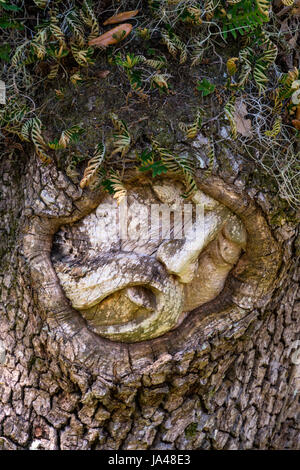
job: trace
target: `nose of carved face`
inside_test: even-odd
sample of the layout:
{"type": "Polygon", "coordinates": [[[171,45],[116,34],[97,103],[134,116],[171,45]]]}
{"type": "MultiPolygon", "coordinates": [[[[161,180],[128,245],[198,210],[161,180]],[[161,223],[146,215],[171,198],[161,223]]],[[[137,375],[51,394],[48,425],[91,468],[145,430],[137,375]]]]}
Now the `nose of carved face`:
{"type": "Polygon", "coordinates": [[[226,221],[229,217],[230,213],[225,207],[220,207],[214,212],[209,212],[205,218],[200,217],[196,218],[194,222],[189,229],[185,231],[185,236],[183,239],[166,241],[161,244],[157,252],[157,259],[163,263],[169,273],[177,276],[182,283],[187,283],[191,282],[198,267],[198,259],[199,255],[203,250],[216,236],[226,221]]]}
{"type": "MultiPolygon", "coordinates": [[[[184,229],[181,237],[153,242],[153,234],[150,229],[149,238],[143,236],[132,241],[116,239],[112,236],[104,243],[97,241],[98,234],[112,229],[111,207],[116,203],[111,200],[106,212],[99,206],[95,214],[89,216],[77,225],[70,229],[63,243],[64,256],[53,259],[55,268],[63,288],[72,305],[85,318],[90,329],[100,335],[116,341],[135,342],[158,337],[177,326],[189,311],[215,298],[222,289],[228,273],[240,255],[241,249],[245,243],[245,232],[239,219],[226,208],[198,191],[192,202],[202,210],[194,212],[192,218],[184,221],[184,229]],[[71,251],[66,250],[67,240],[71,240],[71,251]],[[106,217],[104,226],[100,228],[102,217],[106,217]]],[[[162,202],[170,205],[178,211],[182,211],[182,197],[175,202],[170,186],[162,185],[154,190],[162,202]],[[169,200],[172,193],[173,200],[169,200]]],[[[128,220],[131,227],[135,222],[137,212],[134,200],[128,205],[134,209],[128,220]]],[[[145,206],[158,201],[148,195],[146,200],[142,200],[145,206]]],[[[173,226],[173,235],[177,229],[174,215],[173,226]]],[[[155,227],[159,232],[162,227],[155,227]]],[[[144,223],[143,230],[148,228],[144,223]]],[[[140,202],[142,198],[135,196],[140,202]]]]}

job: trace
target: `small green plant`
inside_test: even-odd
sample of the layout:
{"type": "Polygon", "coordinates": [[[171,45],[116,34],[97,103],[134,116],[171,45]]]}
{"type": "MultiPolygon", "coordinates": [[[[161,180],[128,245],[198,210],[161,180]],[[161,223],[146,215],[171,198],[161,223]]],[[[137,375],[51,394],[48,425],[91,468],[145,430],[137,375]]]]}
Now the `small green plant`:
{"type": "Polygon", "coordinates": [[[152,173],[152,177],[155,178],[155,177],[167,172],[167,168],[163,163],[161,160],[155,160],[155,154],[156,153],[151,150],[143,150],[143,152],[139,155],[137,155],[138,160],[140,163],[139,168],[138,166],[139,171],[144,172],[151,171],[152,173]]]}
{"type": "Polygon", "coordinates": [[[185,436],[190,439],[195,437],[197,435],[197,431],[198,425],[196,422],[192,422],[194,423],[191,423],[186,427],[184,433],[185,431],[185,436]]]}
{"type": "Polygon", "coordinates": [[[211,94],[215,91],[215,85],[210,82],[205,78],[200,81],[197,82],[197,91],[201,92],[203,97],[207,96],[211,94]]]}

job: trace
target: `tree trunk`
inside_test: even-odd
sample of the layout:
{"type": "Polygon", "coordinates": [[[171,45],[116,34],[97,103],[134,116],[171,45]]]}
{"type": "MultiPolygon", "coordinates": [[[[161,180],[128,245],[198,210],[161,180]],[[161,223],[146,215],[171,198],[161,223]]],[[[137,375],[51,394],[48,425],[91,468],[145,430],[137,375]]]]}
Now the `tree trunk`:
{"type": "MultiPolygon", "coordinates": [[[[93,211],[101,203],[102,191],[81,190],[56,164],[43,165],[29,147],[27,153],[14,154],[1,160],[1,236],[0,397],[0,449],[300,449],[299,363],[297,352],[300,328],[299,305],[299,237],[297,224],[284,216],[274,217],[281,209],[278,197],[266,181],[264,189],[253,183],[254,165],[241,155],[237,148],[219,145],[212,175],[202,168],[197,169],[196,182],[201,190],[240,217],[247,231],[247,244],[242,255],[228,277],[223,290],[216,298],[189,313],[179,326],[156,338],[134,342],[112,341],[92,333],[83,317],[69,304],[50,259],[53,237],[62,225],[72,224],[93,211]]],[[[76,117],[67,115],[69,107],[55,109],[73,124],[82,118],[88,128],[86,145],[95,144],[94,123],[99,122],[102,111],[125,106],[124,100],[118,101],[113,86],[104,84],[101,77],[99,86],[82,88],[76,99],[76,117]]],[[[181,120],[177,110],[188,109],[185,98],[176,104],[176,95],[156,97],[150,108],[135,101],[131,104],[131,124],[142,122],[147,113],[149,133],[158,134],[176,143],[176,136],[171,137],[172,122],[181,120]]],[[[188,83],[184,92],[193,94],[188,83]]],[[[217,132],[225,131],[218,123],[217,132]]],[[[200,148],[190,146],[193,152],[200,148]]]]}
{"type": "MultiPolygon", "coordinates": [[[[18,161],[2,161],[3,194],[2,198],[1,281],[1,445],[3,449],[35,448],[56,449],[291,449],[299,448],[299,393],[296,382],[297,366],[291,359],[293,345],[299,331],[299,269],[296,262],[294,242],[296,233],[293,227],[281,227],[275,234],[280,243],[274,242],[277,255],[282,249],[282,262],[271,290],[263,299],[243,308],[231,303],[228,291],[214,306],[188,317],[186,325],[160,338],[130,345],[102,340],[95,343],[86,329],[76,342],[77,317],[68,323],[59,305],[59,291],[49,313],[45,296],[54,294],[46,284],[52,267],[47,265],[45,242],[61,223],[78,218],[97,204],[96,198],[84,201],[76,187],[53,167],[43,167],[32,157],[18,161]],[[46,187],[49,194],[61,195],[63,202],[60,206],[51,201],[47,205],[40,200],[41,190],[46,187]],[[31,260],[26,252],[26,243],[31,245],[31,260]]],[[[233,289],[228,285],[225,290],[233,289]]]]}

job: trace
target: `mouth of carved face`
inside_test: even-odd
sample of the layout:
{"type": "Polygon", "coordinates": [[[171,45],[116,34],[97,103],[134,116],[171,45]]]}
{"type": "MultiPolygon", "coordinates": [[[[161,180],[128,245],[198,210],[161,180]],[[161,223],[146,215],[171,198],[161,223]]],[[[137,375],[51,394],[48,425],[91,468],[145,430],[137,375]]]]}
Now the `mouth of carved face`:
{"type": "MultiPolygon", "coordinates": [[[[161,334],[163,334],[164,330],[169,331],[166,327],[167,323],[162,324],[161,313],[161,305],[165,300],[159,291],[153,290],[146,286],[141,285],[139,286],[131,286],[120,290],[109,295],[93,307],[81,310],[82,316],[86,319],[91,330],[97,334],[111,338],[124,340],[125,335],[128,342],[134,342],[134,338],[138,336],[139,342],[143,336],[143,330],[147,329],[147,338],[149,334],[149,325],[152,325],[152,329],[158,332],[159,330],[156,326],[157,319],[159,321],[161,334]]],[[[177,317],[177,324],[173,325],[172,329],[176,328],[188,314],[188,312],[182,312],[182,308],[176,315],[176,306],[173,305],[173,312],[177,317]]]]}
{"type": "Polygon", "coordinates": [[[98,319],[100,319],[100,326],[107,326],[123,324],[135,321],[138,323],[142,321],[154,312],[157,308],[157,301],[156,294],[147,287],[143,286],[131,286],[109,295],[99,303],[89,309],[82,311],[82,315],[87,319],[92,326],[97,327],[98,323],[98,319]]]}
{"type": "Polygon", "coordinates": [[[74,225],[62,227],[55,237],[52,253],[52,261],[62,286],[73,307],[82,314],[89,328],[95,333],[115,341],[136,342],[155,338],[177,327],[191,310],[212,300],[221,292],[228,274],[239,258],[246,241],[246,233],[240,220],[226,208],[198,190],[189,204],[190,220],[186,215],[186,202],[181,196],[183,189],[181,183],[160,180],[159,184],[132,188],[128,193],[126,204],[126,236],[120,232],[120,208],[109,194],[95,211],[74,225]],[[156,208],[160,203],[159,223],[154,223],[148,208],[156,208]],[[162,222],[162,217],[169,217],[167,237],[162,222]]]}
{"type": "Polygon", "coordinates": [[[147,320],[151,320],[159,308],[160,298],[160,293],[142,285],[125,287],[109,295],[94,306],[80,311],[82,316],[86,319],[92,330],[96,333],[102,335],[108,335],[111,330],[111,334],[119,332],[120,333],[135,330],[147,320]]]}
{"type": "Polygon", "coordinates": [[[96,333],[114,340],[134,342],[161,335],[173,327],[182,311],[183,293],[183,286],[174,276],[170,275],[162,264],[153,257],[132,252],[108,252],[90,262],[80,262],[70,268],[64,262],[61,270],[56,262],[58,276],[67,296],[75,309],[79,311],[86,320],[89,327],[96,333]]]}

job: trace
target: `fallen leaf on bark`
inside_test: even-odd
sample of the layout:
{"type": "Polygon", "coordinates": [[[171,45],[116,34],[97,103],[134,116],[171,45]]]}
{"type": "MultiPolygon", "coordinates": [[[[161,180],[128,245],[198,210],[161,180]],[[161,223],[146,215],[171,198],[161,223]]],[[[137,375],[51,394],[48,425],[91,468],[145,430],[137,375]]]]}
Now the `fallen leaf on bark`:
{"type": "Polygon", "coordinates": [[[139,10],[132,10],[130,11],[125,11],[127,12],[120,13],[109,18],[103,23],[103,25],[107,25],[112,24],[119,23],[130,19],[138,14],[139,10]]]}
{"type": "Polygon", "coordinates": [[[107,46],[116,44],[128,36],[132,29],[132,25],[127,23],[126,23],[122,25],[119,25],[98,37],[93,39],[89,41],[89,45],[94,46],[100,46],[105,47],[107,46]]]}
{"type": "Polygon", "coordinates": [[[237,99],[235,108],[234,119],[236,123],[237,131],[241,134],[246,137],[251,137],[252,135],[252,129],[251,120],[249,119],[245,119],[245,117],[248,113],[246,106],[242,100],[238,100],[237,99]]]}

